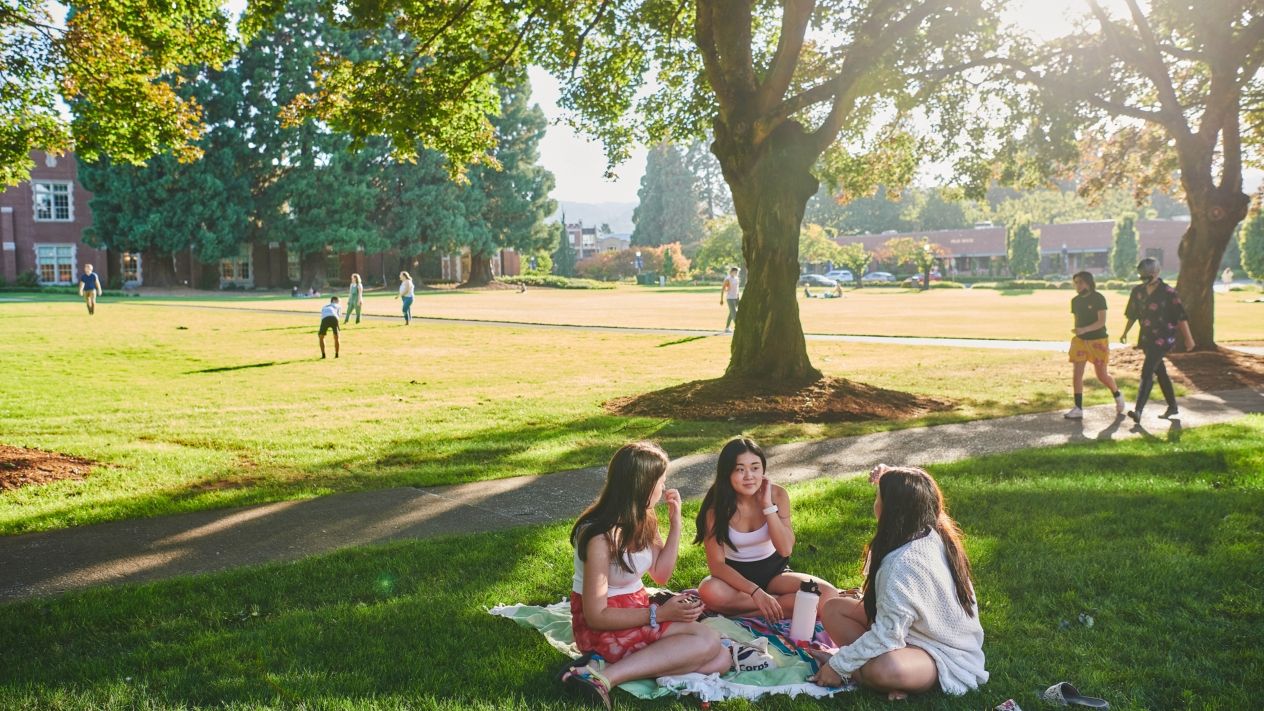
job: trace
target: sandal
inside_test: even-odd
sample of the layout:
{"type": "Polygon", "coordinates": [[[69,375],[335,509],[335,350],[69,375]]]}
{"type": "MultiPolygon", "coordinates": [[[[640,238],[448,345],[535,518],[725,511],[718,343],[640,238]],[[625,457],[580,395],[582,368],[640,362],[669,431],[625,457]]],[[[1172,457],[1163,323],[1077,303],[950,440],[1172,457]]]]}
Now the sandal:
{"type": "Polygon", "coordinates": [[[1084,696],[1072,685],[1068,682],[1061,682],[1050,687],[1042,694],[1042,698],[1047,702],[1062,706],[1071,705],[1077,705],[1099,709],[1109,709],[1109,703],[1103,699],[1095,697],[1084,696]]]}
{"type": "Polygon", "coordinates": [[[559,675],[559,679],[565,688],[578,693],[598,702],[608,711],[612,711],[614,707],[610,684],[601,674],[586,665],[573,664],[567,668],[559,675]]]}

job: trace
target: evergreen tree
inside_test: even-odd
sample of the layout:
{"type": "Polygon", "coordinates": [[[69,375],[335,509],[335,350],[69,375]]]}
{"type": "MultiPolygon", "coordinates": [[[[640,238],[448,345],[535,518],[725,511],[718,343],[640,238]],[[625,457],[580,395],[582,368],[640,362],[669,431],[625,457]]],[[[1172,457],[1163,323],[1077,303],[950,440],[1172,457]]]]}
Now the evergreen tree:
{"type": "Polygon", "coordinates": [[[403,162],[393,159],[386,144],[375,142],[372,148],[376,156],[375,182],[377,189],[372,221],[385,245],[399,254],[399,262],[390,267],[383,261],[382,283],[393,283],[401,270],[415,271],[422,254],[444,250],[453,251],[457,245],[467,243],[465,233],[469,226],[466,201],[473,193],[452,182],[443,157],[434,151],[419,149],[416,162],[403,162]]]}
{"type": "Polygon", "coordinates": [[[554,228],[559,235],[558,246],[552,256],[553,264],[553,273],[562,276],[570,277],[575,275],[576,254],[571,243],[570,237],[565,228],[565,218],[563,214],[563,221],[554,228]]]}
{"type": "Polygon", "coordinates": [[[649,152],[646,169],[638,195],[640,202],[633,215],[635,227],[631,240],[632,246],[657,246],[678,241],[683,246],[692,246],[703,238],[703,228],[693,174],[689,170],[680,151],[672,144],[664,142],[652,147],[649,152]]]}
{"type": "Polygon", "coordinates": [[[367,220],[377,205],[377,189],[371,180],[375,157],[371,152],[349,153],[350,137],[331,131],[327,125],[309,118],[297,123],[284,121],[278,110],[314,89],[311,72],[321,54],[335,47],[344,52],[361,52],[359,39],[327,20],[317,0],[291,0],[243,49],[238,63],[244,100],[240,106],[239,125],[247,132],[252,150],[250,170],[254,184],[255,204],[252,238],[285,241],[287,250],[299,252],[302,262],[301,287],[318,288],[324,283],[327,254],[363,249],[376,252],[386,245],[381,233],[367,220]]]}
{"type": "Polygon", "coordinates": [[[481,204],[477,213],[471,213],[471,229],[467,231],[465,244],[470,250],[472,267],[466,284],[483,285],[492,281],[491,260],[500,249],[511,248],[525,254],[550,245],[553,235],[545,219],[556,210],[558,204],[548,196],[555,185],[553,174],[539,164],[539,143],[545,132],[548,122],[539,106],[529,104],[530,84],[524,73],[501,88],[501,113],[491,120],[497,132],[497,147],[493,154],[501,169],[481,165],[472,171],[470,189],[481,193],[481,204]]]}
{"type": "Polygon", "coordinates": [[[697,194],[702,206],[703,215],[709,220],[714,219],[720,215],[732,214],[732,197],[728,186],[723,177],[721,166],[710,149],[710,137],[706,139],[697,139],[690,144],[685,153],[685,163],[694,178],[697,194]]]}
{"type": "Polygon", "coordinates": [[[1264,190],[1256,194],[1252,208],[1246,219],[1243,223],[1238,238],[1241,254],[1241,265],[1251,278],[1258,280],[1264,280],[1264,190]]]}
{"type": "Polygon", "coordinates": [[[1015,276],[1022,277],[1030,276],[1038,272],[1040,260],[1039,231],[1033,230],[1029,219],[1023,217],[1010,225],[1007,231],[1007,253],[1010,270],[1015,276]]]}
{"type": "Polygon", "coordinates": [[[240,163],[247,150],[243,136],[231,120],[238,95],[233,72],[194,67],[180,85],[180,95],[203,105],[207,131],[194,147],[204,155],[199,161],[181,162],[171,153],[158,154],[141,166],[114,162],[106,158],[79,164],[79,181],[92,193],[93,224],[83,232],[85,243],[110,250],[114,255],[135,251],[143,254],[145,283],[152,286],[174,286],[184,282],[193,287],[219,286],[215,274],[200,275],[175,273],[172,255],[187,249],[201,262],[212,262],[236,253],[248,226],[251,204],[251,184],[240,163]]]}
{"type": "Polygon", "coordinates": [[[1129,213],[1121,216],[1117,219],[1112,233],[1112,244],[1109,257],[1112,272],[1117,278],[1126,279],[1130,278],[1134,271],[1138,262],[1139,244],[1135,223],[1136,215],[1129,213]]]}

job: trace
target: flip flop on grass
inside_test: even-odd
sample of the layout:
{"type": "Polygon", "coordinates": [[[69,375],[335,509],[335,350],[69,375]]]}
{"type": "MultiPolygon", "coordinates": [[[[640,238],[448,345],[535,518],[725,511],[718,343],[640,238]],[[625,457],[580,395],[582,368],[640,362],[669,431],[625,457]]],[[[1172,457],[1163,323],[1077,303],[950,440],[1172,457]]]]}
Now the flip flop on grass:
{"type": "Polygon", "coordinates": [[[1094,697],[1084,696],[1072,685],[1068,682],[1061,682],[1048,688],[1041,696],[1045,701],[1062,706],[1075,705],[1098,709],[1109,709],[1109,703],[1103,699],[1094,697]]]}

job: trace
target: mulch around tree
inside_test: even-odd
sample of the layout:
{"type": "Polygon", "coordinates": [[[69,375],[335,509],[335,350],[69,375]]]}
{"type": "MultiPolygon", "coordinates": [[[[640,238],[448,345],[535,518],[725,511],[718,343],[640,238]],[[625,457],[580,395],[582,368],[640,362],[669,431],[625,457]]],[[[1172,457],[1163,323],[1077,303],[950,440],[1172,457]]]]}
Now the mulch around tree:
{"type": "Polygon", "coordinates": [[[86,459],[35,449],[28,449],[0,444],[0,490],[14,490],[24,486],[44,484],[61,480],[82,480],[88,475],[96,463],[86,459]]]}
{"type": "MultiPolygon", "coordinates": [[[[1253,355],[1230,349],[1221,348],[1215,351],[1199,351],[1188,353],[1173,353],[1169,355],[1167,369],[1169,375],[1174,380],[1194,390],[1207,392],[1212,391],[1240,389],[1246,387],[1257,388],[1264,387],[1264,357],[1253,355]]],[[[1144,358],[1143,352],[1138,349],[1126,349],[1112,352],[1110,367],[1113,374],[1139,374],[1144,358]]]]}
{"type": "Polygon", "coordinates": [[[954,408],[949,401],[875,387],[840,378],[827,377],[807,384],[771,384],[765,381],[718,379],[693,381],[653,392],[613,399],[603,404],[607,411],[624,416],[666,417],[679,420],[694,420],[760,422],[848,422],[907,419],[954,408]]]}

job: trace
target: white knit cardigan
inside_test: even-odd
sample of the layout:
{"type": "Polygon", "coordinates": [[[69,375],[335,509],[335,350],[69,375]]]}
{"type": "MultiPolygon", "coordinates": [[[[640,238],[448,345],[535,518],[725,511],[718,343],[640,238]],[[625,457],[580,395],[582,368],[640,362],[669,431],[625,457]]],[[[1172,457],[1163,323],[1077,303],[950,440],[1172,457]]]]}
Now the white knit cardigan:
{"type": "Polygon", "coordinates": [[[884,558],[876,576],[876,617],[870,629],[849,645],[840,649],[829,661],[830,666],[841,675],[847,675],[863,666],[866,662],[887,652],[912,645],[925,650],[935,662],[940,687],[946,693],[960,695],[976,688],[988,680],[982,646],[984,635],[975,605],[974,615],[968,615],[958,600],[943,541],[933,529],[930,534],[895,549],[884,558]]]}

